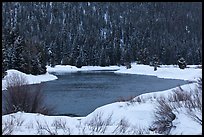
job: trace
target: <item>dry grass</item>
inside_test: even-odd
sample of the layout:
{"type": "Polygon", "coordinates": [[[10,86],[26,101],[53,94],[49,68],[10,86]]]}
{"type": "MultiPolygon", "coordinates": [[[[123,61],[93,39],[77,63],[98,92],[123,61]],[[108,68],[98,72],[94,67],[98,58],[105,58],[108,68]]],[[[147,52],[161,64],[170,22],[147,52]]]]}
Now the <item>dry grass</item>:
{"type": "Polygon", "coordinates": [[[24,122],[24,120],[20,117],[9,116],[9,118],[8,118],[4,121],[2,121],[2,135],[12,135],[12,134],[15,129],[16,128],[20,126],[22,126],[22,125],[24,122]]]}
{"type": "Polygon", "coordinates": [[[8,119],[10,120],[2,121],[2,135],[12,135],[12,133],[14,129],[15,125],[14,124],[14,120],[12,119],[8,119]]]}
{"type": "Polygon", "coordinates": [[[128,121],[124,118],[122,119],[121,119],[117,125],[117,126],[113,132],[111,132],[117,135],[118,134],[125,134],[127,131],[130,125],[128,121]]]}
{"type": "Polygon", "coordinates": [[[42,124],[42,120],[40,123],[38,120],[36,121],[37,127],[37,135],[61,135],[59,134],[64,135],[70,135],[71,133],[70,134],[70,129],[67,125],[66,121],[64,121],[61,119],[58,119],[54,120],[51,124],[50,126],[45,120],[42,124]]]}
{"type": "Polygon", "coordinates": [[[86,124],[89,128],[91,130],[91,134],[94,134],[95,132],[98,133],[104,133],[109,125],[110,125],[112,117],[112,115],[111,113],[108,117],[104,118],[103,117],[103,113],[99,112],[100,113],[95,114],[91,120],[87,122],[86,123],[86,124]]]}
{"type": "Polygon", "coordinates": [[[148,129],[157,133],[162,134],[169,134],[170,130],[171,129],[173,125],[172,126],[172,122],[176,117],[176,116],[173,112],[172,106],[171,106],[167,100],[164,99],[166,98],[160,97],[157,101],[158,104],[157,105],[155,113],[155,121],[154,121],[152,126],[148,129]]]}
{"type": "Polygon", "coordinates": [[[179,112],[179,108],[185,108],[186,112],[187,111],[186,115],[190,116],[193,120],[197,122],[201,125],[202,125],[202,118],[199,116],[202,115],[202,79],[200,78],[197,83],[198,83],[198,87],[196,89],[189,91],[191,92],[185,91],[180,87],[178,89],[174,90],[172,94],[167,98],[161,97],[157,99],[157,106],[155,112],[155,120],[150,128],[151,131],[154,131],[161,134],[169,134],[171,128],[173,127],[172,122],[176,117],[175,112],[179,112]]]}
{"type": "Polygon", "coordinates": [[[49,107],[44,104],[44,95],[41,90],[42,88],[42,84],[32,85],[28,85],[28,80],[27,82],[26,78],[21,75],[17,74],[13,74],[8,78],[6,80],[7,86],[7,90],[3,93],[3,97],[4,101],[3,110],[2,114],[7,114],[14,113],[20,111],[31,113],[35,113],[50,114],[53,112],[54,108],[49,107]]]}

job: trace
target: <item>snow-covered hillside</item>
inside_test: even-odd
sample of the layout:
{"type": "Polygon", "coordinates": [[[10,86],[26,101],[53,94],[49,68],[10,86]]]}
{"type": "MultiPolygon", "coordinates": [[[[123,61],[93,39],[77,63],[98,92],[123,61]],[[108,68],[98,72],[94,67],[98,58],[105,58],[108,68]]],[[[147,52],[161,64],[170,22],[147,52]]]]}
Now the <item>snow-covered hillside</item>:
{"type": "MultiPolygon", "coordinates": [[[[149,128],[152,124],[155,119],[154,114],[156,106],[156,102],[157,98],[162,97],[168,97],[177,87],[174,88],[168,90],[151,93],[143,94],[137,97],[132,100],[124,102],[117,102],[100,107],[85,117],[52,116],[46,116],[41,114],[20,112],[2,116],[2,130],[7,124],[13,122],[17,124],[13,128],[12,134],[75,134],[73,135],[82,134],[149,134],[159,134],[149,130],[149,128]],[[140,98],[140,101],[137,99],[140,98]]],[[[84,71],[97,70],[115,70],[115,73],[127,73],[132,74],[153,75],[157,76],[161,78],[168,78],[189,80],[195,81],[198,77],[202,77],[202,69],[197,69],[193,66],[183,70],[173,66],[162,66],[156,71],[154,71],[153,67],[142,65],[132,64],[132,69],[127,69],[124,67],[113,66],[111,67],[95,67],[91,66],[83,67],[79,69],[73,66],[57,66],[53,68],[47,67],[48,73],[43,76],[38,76],[26,75],[30,83],[45,81],[46,76],[48,80],[53,80],[57,78],[49,73],[51,72],[59,72],[63,73],[68,72],[84,71]]],[[[182,108],[175,112],[176,118],[173,122],[174,129],[173,127],[169,134],[202,134],[202,125],[198,124],[195,120],[188,116],[182,108]]],[[[181,86],[184,91],[188,92],[192,91],[197,88],[197,83],[192,83],[185,85],[181,86]]],[[[8,73],[13,72],[20,73],[19,71],[9,70],[8,73]]],[[[202,114],[198,112],[197,116],[202,117],[202,114]]],[[[5,87],[4,83],[2,82],[3,86],[5,87]]]]}

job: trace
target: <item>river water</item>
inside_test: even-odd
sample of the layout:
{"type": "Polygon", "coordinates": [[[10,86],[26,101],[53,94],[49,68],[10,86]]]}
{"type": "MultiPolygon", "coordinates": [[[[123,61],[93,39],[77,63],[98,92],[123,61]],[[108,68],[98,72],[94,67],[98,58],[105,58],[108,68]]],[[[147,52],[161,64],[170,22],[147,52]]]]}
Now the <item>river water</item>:
{"type": "Polygon", "coordinates": [[[170,79],[165,79],[155,77],[157,76],[152,76],[129,74],[117,74],[112,72],[92,71],[87,72],[65,73],[62,74],[54,73],[58,78],[57,80],[45,82],[42,90],[46,96],[46,103],[55,106],[55,110],[58,115],[64,114],[68,115],[72,114],[76,116],[85,116],[92,112],[98,107],[111,103],[115,102],[122,97],[123,98],[127,98],[131,96],[136,96],[145,93],[160,91],[176,87],[177,86],[182,85],[187,83],[187,81],[170,79]]]}

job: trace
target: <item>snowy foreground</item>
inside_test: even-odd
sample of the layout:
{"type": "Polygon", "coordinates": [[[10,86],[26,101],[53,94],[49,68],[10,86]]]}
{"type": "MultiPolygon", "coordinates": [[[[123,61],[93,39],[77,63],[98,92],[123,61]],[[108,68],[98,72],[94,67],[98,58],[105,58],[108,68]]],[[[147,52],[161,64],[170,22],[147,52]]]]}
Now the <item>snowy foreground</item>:
{"type": "MultiPolygon", "coordinates": [[[[100,107],[85,117],[54,116],[48,116],[40,114],[32,113],[26,113],[20,112],[2,116],[2,130],[6,123],[13,122],[17,124],[14,126],[12,134],[29,134],[33,135],[38,134],[72,134],[76,135],[81,134],[81,135],[88,134],[159,134],[148,130],[154,120],[154,114],[156,106],[156,99],[160,97],[166,97],[171,94],[173,89],[177,89],[179,87],[175,87],[175,88],[163,91],[160,91],[152,93],[146,93],[139,96],[136,97],[132,100],[124,102],[117,102],[100,107]],[[138,102],[138,97],[141,99],[138,102]]],[[[62,72],[60,73],[71,72],[97,70],[113,70],[117,73],[141,74],[144,75],[153,75],[161,78],[184,79],[182,80],[196,81],[197,77],[202,77],[202,69],[194,68],[197,66],[191,66],[183,70],[180,69],[174,66],[162,66],[155,72],[152,67],[145,65],[140,65],[132,64],[132,68],[127,70],[125,67],[111,66],[113,67],[93,67],[91,66],[83,67],[79,69],[75,67],[71,66],[57,66],[53,68],[47,67],[48,74],[36,76],[28,75],[22,73],[15,70],[8,70],[8,75],[12,73],[20,73],[26,76],[30,84],[31,83],[38,83],[42,81],[54,80],[58,78],[57,77],[48,73],[52,72],[62,72]]],[[[173,120],[173,124],[174,128],[172,128],[169,134],[178,134],[176,135],[185,134],[202,134],[202,126],[186,114],[187,113],[182,108],[175,112],[176,116],[175,120],[173,120]]],[[[191,91],[197,87],[197,83],[193,83],[181,86],[186,92],[191,91]]],[[[5,82],[6,76],[1,85],[5,88],[6,87],[5,82]]],[[[201,118],[202,114],[196,111],[197,116],[201,118]]]]}

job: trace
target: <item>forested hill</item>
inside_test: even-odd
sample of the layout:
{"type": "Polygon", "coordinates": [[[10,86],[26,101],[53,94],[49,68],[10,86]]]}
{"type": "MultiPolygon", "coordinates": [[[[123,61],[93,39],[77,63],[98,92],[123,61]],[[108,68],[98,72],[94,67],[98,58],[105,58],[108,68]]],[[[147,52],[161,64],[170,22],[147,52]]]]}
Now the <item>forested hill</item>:
{"type": "Polygon", "coordinates": [[[67,64],[77,66],[98,65],[102,66],[113,65],[122,65],[127,62],[131,62],[136,61],[143,64],[148,64],[152,61],[153,57],[157,57],[160,64],[176,64],[178,59],[182,57],[186,60],[187,64],[201,64],[202,54],[202,3],[196,2],[120,2],[4,2],[2,8],[2,23],[3,37],[2,41],[3,47],[3,72],[8,69],[14,68],[26,73],[39,74],[47,72],[45,66],[48,65],[54,66],[57,64],[67,64]]]}

